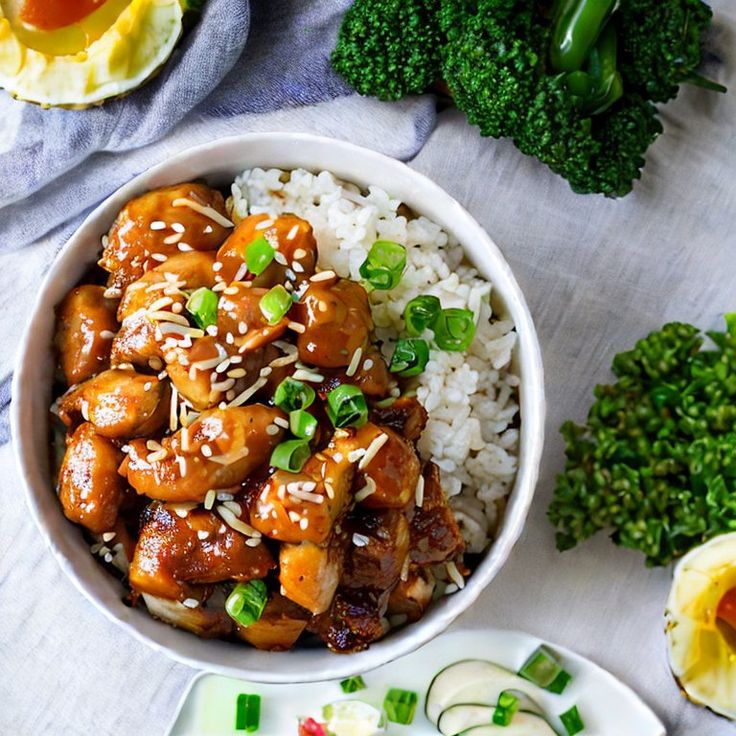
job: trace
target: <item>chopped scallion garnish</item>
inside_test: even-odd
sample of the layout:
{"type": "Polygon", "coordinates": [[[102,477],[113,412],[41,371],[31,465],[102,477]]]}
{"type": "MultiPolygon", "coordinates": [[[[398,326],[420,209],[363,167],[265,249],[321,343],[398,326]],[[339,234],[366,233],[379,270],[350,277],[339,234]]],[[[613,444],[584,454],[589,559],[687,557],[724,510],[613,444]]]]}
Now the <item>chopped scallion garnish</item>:
{"type": "Polygon", "coordinates": [[[270,460],[270,465],[279,469],[294,473],[299,472],[307,460],[310,456],[311,452],[308,441],[304,439],[295,439],[283,442],[276,446],[272,452],[270,460]]]}
{"type": "Polygon", "coordinates": [[[348,384],[343,384],[332,390],[327,396],[327,403],[326,410],[331,422],[336,428],[353,427],[363,426],[368,420],[368,409],[365,397],[358,387],[348,384]]]}
{"type": "Polygon", "coordinates": [[[254,733],[258,730],[260,723],[260,713],[261,697],[256,694],[250,694],[242,693],[238,695],[236,703],[236,719],[235,730],[242,730],[250,733],[254,733]]]}
{"type": "Polygon", "coordinates": [[[366,688],[365,682],[361,676],[352,676],[340,682],[340,687],[344,693],[353,693],[366,688]]]}
{"type": "Polygon", "coordinates": [[[559,717],[566,729],[568,736],[573,736],[581,732],[586,728],[579,714],[577,706],[574,705],[567,711],[561,714],[559,717]]]}
{"type": "Polygon", "coordinates": [[[510,691],[502,691],[499,696],[492,718],[494,724],[502,726],[508,726],[511,722],[515,714],[519,708],[519,698],[510,691]]]}
{"type": "Polygon", "coordinates": [[[218,294],[206,287],[202,287],[192,292],[186,303],[186,309],[192,316],[195,322],[200,329],[205,330],[209,327],[217,323],[218,294]]]}
{"type": "Polygon", "coordinates": [[[546,646],[541,645],[529,657],[519,671],[519,675],[524,678],[543,688],[548,688],[564,670],[552,652],[546,646]]]}
{"type": "Polygon", "coordinates": [[[383,706],[387,717],[390,721],[400,724],[407,725],[412,723],[415,713],[418,701],[418,697],[416,692],[395,688],[390,688],[384,700],[383,706]]]}
{"type": "Polygon", "coordinates": [[[407,339],[401,339],[397,341],[391,360],[389,367],[390,371],[404,377],[408,377],[417,375],[423,372],[429,360],[429,345],[424,339],[418,338],[411,338],[407,339]]]}
{"type": "Polygon", "coordinates": [[[376,241],[370,249],[366,259],[360,267],[359,271],[362,278],[366,280],[374,289],[383,290],[390,290],[398,285],[406,265],[406,250],[404,246],[392,241],[376,241]]]}
{"type": "Polygon", "coordinates": [[[446,351],[463,351],[469,347],[475,335],[476,328],[473,311],[466,309],[454,308],[442,309],[432,326],[437,346],[446,351]]]}
{"type": "Polygon", "coordinates": [[[314,402],[316,394],[312,387],[302,382],[291,377],[287,377],[279,384],[274,394],[274,404],[286,412],[291,412],[300,409],[306,409],[314,402]]]}
{"type": "Polygon", "coordinates": [[[572,676],[564,670],[562,670],[546,689],[555,694],[562,694],[569,683],[572,679],[572,676]]]}
{"type": "Polygon", "coordinates": [[[275,250],[265,237],[261,236],[249,244],[245,250],[245,261],[249,272],[256,276],[260,275],[270,264],[273,260],[275,255],[275,250]]]}
{"type": "Polygon", "coordinates": [[[268,593],[265,583],[261,580],[252,580],[245,583],[238,583],[227,598],[225,604],[227,614],[240,625],[246,627],[251,625],[260,619],[268,600],[268,593]]]}
{"type": "Polygon", "coordinates": [[[269,325],[275,325],[285,316],[293,304],[293,300],[290,294],[282,285],[278,284],[270,289],[261,299],[259,304],[260,310],[269,325]]]}
{"type": "Polygon", "coordinates": [[[301,409],[297,409],[290,412],[289,418],[290,426],[290,432],[298,438],[310,440],[315,436],[318,425],[317,419],[311,414],[305,410],[301,409]]]}
{"type": "Polygon", "coordinates": [[[423,295],[414,298],[408,302],[404,310],[404,318],[407,333],[411,336],[419,336],[428,328],[432,328],[441,311],[441,305],[438,297],[430,295],[423,295]]]}

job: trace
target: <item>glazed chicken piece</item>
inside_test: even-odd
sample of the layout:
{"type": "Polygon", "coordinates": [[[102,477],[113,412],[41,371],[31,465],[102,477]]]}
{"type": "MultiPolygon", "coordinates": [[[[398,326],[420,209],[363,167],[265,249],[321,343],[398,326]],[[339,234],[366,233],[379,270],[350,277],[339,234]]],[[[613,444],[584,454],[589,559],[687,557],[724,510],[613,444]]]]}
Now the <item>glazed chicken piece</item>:
{"type": "Polygon", "coordinates": [[[404,513],[396,510],[371,511],[357,507],[347,519],[344,526],[352,542],[347,549],[343,575],[339,585],[352,588],[371,587],[383,590],[391,590],[397,583],[408,557],[410,540],[408,522],[404,513]]]}
{"type": "Polygon", "coordinates": [[[415,397],[401,396],[389,407],[372,409],[370,415],[371,420],[376,424],[389,427],[410,443],[416,443],[425,428],[427,421],[427,412],[415,397]]]}
{"type": "Polygon", "coordinates": [[[320,370],[325,376],[325,380],[318,388],[319,395],[324,401],[329,392],[340,385],[347,383],[358,386],[365,395],[376,398],[383,398],[388,395],[392,380],[387,365],[380,352],[370,347],[361,357],[354,375],[348,376],[345,370],[320,370]]]}
{"type": "Polygon", "coordinates": [[[351,488],[354,475],[354,465],[331,444],[324,450],[312,456],[298,474],[277,469],[265,482],[261,490],[251,496],[251,524],[265,535],[283,542],[299,543],[306,540],[319,545],[327,542],[331,535],[335,523],[352,501],[351,488]]]}
{"type": "Polygon", "coordinates": [[[413,446],[388,427],[380,427],[370,422],[357,430],[349,430],[336,435],[335,449],[358,463],[356,485],[360,490],[370,491],[359,503],[365,507],[376,509],[404,509],[413,502],[420,473],[420,464],[413,446]]]}
{"type": "Polygon", "coordinates": [[[113,342],[112,364],[129,363],[142,366],[151,365],[160,367],[160,360],[171,341],[166,339],[178,340],[193,331],[187,327],[183,330],[167,322],[173,320],[184,323],[188,317],[185,307],[189,292],[204,286],[208,287],[214,284],[214,254],[210,252],[188,252],[175,255],[128,286],[120,303],[117,316],[122,325],[113,342]],[[173,315],[169,318],[165,317],[169,313],[173,315]]]}
{"type": "Polygon", "coordinates": [[[411,560],[420,566],[438,564],[453,559],[464,551],[464,542],[457,522],[441,485],[439,468],[433,462],[426,462],[423,471],[424,486],[422,506],[416,508],[410,524],[411,546],[411,560]]]}
{"type": "Polygon", "coordinates": [[[118,214],[108,234],[108,240],[99,263],[110,275],[107,285],[121,290],[138,279],[147,271],[161,264],[161,258],[173,256],[185,250],[193,249],[200,251],[216,250],[225,239],[232,225],[227,218],[224,199],[221,193],[202,184],[184,183],[177,185],[153,190],[128,202],[118,214]]]}
{"type": "Polygon", "coordinates": [[[435,587],[435,580],[431,570],[411,564],[406,580],[401,580],[391,592],[387,611],[388,615],[403,615],[407,617],[407,621],[414,622],[420,619],[431,602],[435,587]]]}
{"type": "Polygon", "coordinates": [[[219,338],[206,336],[195,340],[191,348],[178,348],[172,362],[168,362],[170,355],[167,356],[167,373],[179,393],[191,403],[195,410],[203,411],[218,405],[221,401],[236,397],[255,383],[259,378],[260,371],[271,361],[280,355],[279,351],[271,345],[241,354],[230,345],[219,338]]]}
{"type": "Polygon", "coordinates": [[[190,596],[190,588],[187,584],[210,584],[228,580],[243,582],[263,578],[275,565],[266,545],[248,546],[248,538],[233,529],[212,512],[201,509],[192,509],[182,517],[168,505],[154,502],[142,514],[141,529],[129,571],[129,582],[135,591],[169,599],[182,600],[190,596]]]}
{"type": "Polygon", "coordinates": [[[339,588],[327,613],[317,617],[310,623],[309,629],[318,635],[333,652],[344,653],[356,652],[367,648],[370,643],[381,638],[385,633],[382,619],[387,609],[389,592],[371,588],[339,588]]]}
{"type": "MultiPolygon", "coordinates": [[[[223,606],[210,606],[206,604],[191,608],[176,600],[167,599],[143,593],[142,597],[150,614],[155,618],[159,619],[171,625],[191,632],[202,638],[213,638],[226,636],[234,630],[234,621],[225,611],[223,606]]],[[[199,600],[200,592],[197,590],[192,593],[195,600],[199,600]]],[[[188,586],[193,588],[198,586],[188,586]]]]}
{"type": "Polygon", "coordinates": [[[218,337],[243,352],[257,349],[279,338],[286,331],[289,320],[286,316],[273,326],[269,324],[260,308],[261,299],[269,289],[252,286],[246,282],[233,282],[221,294],[218,305],[217,321],[218,337]]]}
{"type": "Polygon", "coordinates": [[[119,327],[115,315],[117,302],[104,297],[105,287],[93,285],[82,285],[71,290],[57,308],[57,326],[55,340],[61,367],[68,386],[80,383],[109,367],[112,340],[119,327]]]}
{"type": "Polygon", "coordinates": [[[361,285],[347,279],[332,278],[311,283],[294,309],[294,321],[303,324],[304,332],[298,335],[297,343],[300,359],[305,363],[326,368],[337,368],[349,366],[356,349],[366,350],[373,325],[367,293],[361,285]]]}
{"type": "Polygon", "coordinates": [[[236,624],[237,636],[258,649],[272,651],[285,651],[292,648],[305,629],[310,618],[310,613],[277,592],[272,592],[260,619],[246,628],[236,624]]]}
{"type": "Polygon", "coordinates": [[[314,273],[318,254],[316,241],[310,223],[292,214],[286,214],[273,218],[266,214],[253,214],[241,221],[218,251],[217,258],[223,265],[220,275],[226,282],[249,280],[255,286],[269,288],[277,284],[283,284],[288,280],[297,285],[311,277],[314,273]],[[245,255],[248,245],[263,237],[279,254],[259,276],[246,275],[245,255]]]}
{"type": "Polygon", "coordinates": [[[115,526],[126,485],[116,470],[124,457],[122,452],[108,439],[96,433],[93,424],[83,422],[67,440],[67,446],[59,476],[59,497],[66,517],[93,532],[99,533],[111,531],[115,526]]]}
{"type": "Polygon", "coordinates": [[[285,416],[280,410],[256,404],[250,406],[210,410],[201,414],[188,428],[183,428],[162,440],[160,445],[142,439],[129,442],[127,456],[119,470],[137,492],[154,499],[179,502],[202,502],[210,489],[227,488],[238,484],[268,460],[273,449],[281,440],[285,430],[274,423],[274,419],[285,416]]]}
{"type": "Polygon", "coordinates": [[[282,594],[291,600],[314,614],[322,613],[329,608],[338,585],[342,573],[344,540],[334,537],[328,545],[320,546],[308,541],[297,544],[284,543],[279,548],[279,578],[282,594]]]}
{"type": "Polygon", "coordinates": [[[164,424],[168,418],[170,392],[167,382],[160,381],[157,377],[140,374],[131,369],[110,369],[90,379],[62,397],[59,404],[59,416],[68,427],[83,419],[92,423],[97,433],[107,438],[124,439],[155,434],[164,424]]]}

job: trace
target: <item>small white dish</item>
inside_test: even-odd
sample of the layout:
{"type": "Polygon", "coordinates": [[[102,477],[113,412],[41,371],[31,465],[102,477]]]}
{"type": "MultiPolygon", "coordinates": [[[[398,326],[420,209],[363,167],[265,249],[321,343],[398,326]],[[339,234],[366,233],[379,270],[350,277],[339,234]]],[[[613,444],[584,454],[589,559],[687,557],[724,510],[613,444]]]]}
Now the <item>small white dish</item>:
{"type": "MultiPolygon", "coordinates": [[[[237,694],[242,693],[258,694],[262,697],[259,736],[296,736],[298,718],[319,713],[321,707],[335,700],[358,698],[379,708],[389,687],[398,687],[417,692],[419,700],[413,722],[408,727],[390,723],[386,736],[438,736],[438,730],[424,716],[424,701],[427,689],[435,674],[448,665],[463,659],[487,659],[516,672],[530,654],[544,641],[523,632],[499,630],[472,631],[464,630],[442,635],[420,649],[390,665],[380,667],[364,677],[367,688],[353,695],[345,695],[337,682],[310,683],[297,686],[267,685],[204,674],[193,679],[182,699],[180,708],[168,732],[168,736],[237,736],[243,732],[234,730],[237,694]]],[[[656,716],[629,687],[589,660],[563,647],[549,644],[573,679],[561,696],[540,690],[536,700],[549,716],[555,716],[576,705],[585,725],[582,736],[665,736],[665,728],[656,716]]],[[[559,733],[566,733],[562,723],[553,717],[551,723],[559,733]]]]}
{"type": "Polygon", "coordinates": [[[533,495],[542,451],[545,407],[541,355],[535,330],[524,296],[501,252],[473,217],[439,186],[399,161],[351,144],[305,134],[273,133],[246,135],[222,139],[188,150],[136,177],[97,207],[61,250],[42,283],[22,341],[13,380],[11,422],[15,453],[31,514],[65,574],[89,600],[109,618],[138,639],[182,663],[226,675],[240,676],[263,682],[304,682],[342,677],[356,671],[366,671],[411,652],[440,633],[475,600],[500,569],[521,533],[533,495]],[[49,470],[48,411],[52,396],[54,308],[100,254],[100,240],[121,207],[131,198],[153,188],[198,178],[217,186],[227,186],[244,168],[304,168],[314,171],[327,170],[362,187],[376,184],[420,214],[425,214],[457,238],[478,270],[494,284],[495,300],[514,322],[519,337],[514,357],[521,380],[520,395],[521,416],[519,469],[497,538],[461,592],[438,601],[419,622],[394,632],[362,653],[336,656],[325,649],[304,649],[281,653],[264,652],[219,640],[204,640],[155,620],[145,611],[123,605],[121,583],[103,570],[91,554],[79,528],[66,521],[52,487],[49,470]]]}

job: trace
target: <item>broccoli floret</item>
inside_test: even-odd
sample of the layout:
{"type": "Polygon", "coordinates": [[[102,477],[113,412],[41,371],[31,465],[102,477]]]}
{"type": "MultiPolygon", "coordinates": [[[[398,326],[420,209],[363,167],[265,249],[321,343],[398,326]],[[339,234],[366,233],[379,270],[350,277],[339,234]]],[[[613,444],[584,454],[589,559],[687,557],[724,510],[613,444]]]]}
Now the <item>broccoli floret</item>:
{"type": "Polygon", "coordinates": [[[409,94],[424,92],[439,77],[441,48],[443,40],[438,21],[439,0],[356,0],[345,16],[332,57],[333,66],[360,94],[374,96],[384,100],[395,100],[409,94]]]}
{"type": "Polygon", "coordinates": [[[600,530],[610,530],[614,543],[644,552],[648,565],[664,565],[715,534],[736,529],[736,434],[733,429],[736,418],[736,315],[727,315],[727,332],[708,333],[716,348],[702,351],[704,336],[692,325],[671,323],[638,342],[634,349],[615,356],[612,367],[618,381],[596,387],[594,400],[584,427],[568,421],[560,428],[566,443],[567,468],[557,481],[548,517],[557,528],[557,548],[567,550],[600,530]]]}
{"type": "Polygon", "coordinates": [[[679,85],[694,75],[701,61],[701,41],[703,34],[710,24],[712,16],[711,8],[700,0],[625,0],[618,11],[621,23],[620,40],[620,61],[619,66],[628,86],[654,102],[664,102],[677,96],[679,85]]]}

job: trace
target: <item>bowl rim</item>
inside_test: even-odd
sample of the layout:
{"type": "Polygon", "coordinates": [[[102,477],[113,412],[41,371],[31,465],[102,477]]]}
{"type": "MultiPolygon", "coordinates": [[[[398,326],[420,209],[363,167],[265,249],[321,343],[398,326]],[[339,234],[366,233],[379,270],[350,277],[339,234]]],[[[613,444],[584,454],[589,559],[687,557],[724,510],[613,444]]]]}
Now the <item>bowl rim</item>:
{"type": "MultiPolygon", "coordinates": [[[[521,289],[497,245],[470,213],[434,181],[400,161],[364,147],[324,136],[290,132],[268,132],[222,137],[205,144],[184,149],[171,158],[145,170],[105,198],[85,219],[57,253],[41,284],[17,352],[11,391],[10,421],[13,450],[29,511],[46,543],[64,573],[95,608],[137,640],[179,662],[194,668],[268,683],[290,683],[339,678],[375,668],[417,649],[446,629],[459,616],[470,607],[502,567],[522,532],[538,479],[543,446],[545,410],[544,379],[541,352],[533,321],[521,289]],[[269,668],[225,664],[211,657],[182,652],[171,631],[190,637],[194,635],[155,621],[159,628],[155,631],[131,614],[113,610],[110,597],[95,589],[95,581],[75,568],[85,563],[64,536],[59,542],[43,507],[42,496],[52,490],[39,469],[38,455],[32,448],[32,391],[25,379],[41,327],[54,324],[50,317],[54,310],[45,297],[63,284],[65,292],[76,282],[64,281],[65,270],[73,254],[100,251],[100,219],[105,218],[102,232],[106,232],[111,221],[105,212],[117,202],[124,202],[150,188],[183,180],[169,173],[211,154],[214,159],[230,152],[270,146],[284,147],[284,158],[313,158],[315,163],[303,167],[315,171],[339,169],[318,164],[322,158],[341,160],[354,172],[353,180],[361,180],[360,169],[372,169],[404,177],[414,190],[439,202],[473,234],[473,248],[485,255],[497,272],[492,280],[469,254],[469,240],[458,238],[466,255],[497,288],[499,277],[504,284],[497,289],[512,315],[517,336],[516,352],[522,377],[519,386],[521,423],[519,465],[498,534],[462,591],[446,597],[419,621],[372,645],[366,650],[346,657],[330,653],[331,659],[306,671],[290,672],[288,658],[293,652],[269,653],[269,668]]],[[[80,533],[76,545],[99,569],[80,533]]],[[[351,180],[350,174],[336,173],[337,178],[351,180]]],[[[206,171],[190,178],[208,177],[206,171]]],[[[53,514],[62,514],[57,502],[53,514]]],[[[427,211],[411,205],[420,215],[427,211]]],[[[243,169],[230,165],[230,173],[243,169]]],[[[78,533],[61,515],[70,530],[78,533]]],[[[220,640],[198,640],[210,644],[220,640]]],[[[111,575],[104,575],[119,584],[111,575]]]]}

